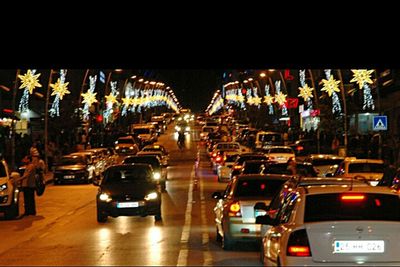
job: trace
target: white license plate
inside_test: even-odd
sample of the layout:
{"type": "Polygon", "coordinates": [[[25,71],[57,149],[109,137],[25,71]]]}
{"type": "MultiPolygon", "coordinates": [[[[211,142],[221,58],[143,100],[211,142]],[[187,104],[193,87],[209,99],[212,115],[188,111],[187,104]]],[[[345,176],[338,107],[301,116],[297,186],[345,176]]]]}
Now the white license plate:
{"type": "Polygon", "coordinates": [[[383,240],[353,240],[349,241],[341,240],[339,241],[334,241],[334,253],[384,253],[384,250],[385,244],[383,240]]]}
{"type": "Polygon", "coordinates": [[[66,175],[65,174],[64,179],[72,179],[76,177],[73,175],[66,175]]]}
{"type": "Polygon", "coordinates": [[[139,207],[139,202],[119,202],[121,203],[117,203],[117,208],[130,208],[139,207]]]}

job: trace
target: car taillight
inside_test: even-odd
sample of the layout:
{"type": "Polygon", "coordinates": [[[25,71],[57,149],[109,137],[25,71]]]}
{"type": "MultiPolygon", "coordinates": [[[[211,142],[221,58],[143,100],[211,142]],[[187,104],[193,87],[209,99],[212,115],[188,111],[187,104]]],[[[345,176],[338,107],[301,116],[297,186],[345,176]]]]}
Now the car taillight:
{"type": "Polygon", "coordinates": [[[345,194],[341,196],[341,200],[347,202],[356,202],[363,201],[365,199],[365,195],[361,194],[345,194]]]}
{"type": "Polygon", "coordinates": [[[217,155],[218,154],[214,152],[213,154],[212,152],[212,157],[216,157],[217,155]]]}
{"type": "Polygon", "coordinates": [[[304,147],[302,146],[297,146],[296,150],[297,148],[297,151],[300,151],[304,149],[304,147]]]}
{"type": "Polygon", "coordinates": [[[305,229],[301,229],[303,230],[294,231],[294,232],[290,234],[287,247],[287,254],[288,256],[301,257],[309,257],[311,256],[311,252],[308,239],[307,233],[305,229]]]}
{"type": "Polygon", "coordinates": [[[235,170],[239,170],[243,167],[240,165],[234,165],[233,168],[235,170]]]}
{"type": "Polygon", "coordinates": [[[232,217],[241,217],[240,206],[239,202],[234,202],[232,203],[231,203],[229,207],[229,211],[228,215],[232,217]]]}

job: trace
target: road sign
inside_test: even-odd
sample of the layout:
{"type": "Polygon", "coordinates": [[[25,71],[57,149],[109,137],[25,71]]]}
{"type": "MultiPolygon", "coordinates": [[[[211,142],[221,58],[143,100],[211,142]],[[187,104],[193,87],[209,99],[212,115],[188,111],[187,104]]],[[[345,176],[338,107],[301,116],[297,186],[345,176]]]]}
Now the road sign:
{"type": "Polygon", "coordinates": [[[387,116],[373,116],[373,130],[376,131],[383,130],[387,130],[387,116]]]}

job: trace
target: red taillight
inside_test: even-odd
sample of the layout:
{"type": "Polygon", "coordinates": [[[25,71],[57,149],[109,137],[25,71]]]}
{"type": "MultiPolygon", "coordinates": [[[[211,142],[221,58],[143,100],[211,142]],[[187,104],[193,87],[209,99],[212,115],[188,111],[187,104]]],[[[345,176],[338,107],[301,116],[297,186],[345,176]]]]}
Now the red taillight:
{"type": "Polygon", "coordinates": [[[302,146],[297,146],[296,150],[297,148],[297,151],[300,151],[304,149],[304,147],[302,146]]]}
{"type": "Polygon", "coordinates": [[[238,202],[234,202],[230,204],[229,209],[229,216],[234,217],[239,217],[241,216],[240,209],[240,204],[238,202]]]}
{"type": "Polygon", "coordinates": [[[311,256],[311,252],[309,244],[308,239],[307,233],[305,229],[301,229],[303,230],[297,230],[290,234],[287,247],[287,254],[288,256],[301,257],[309,257],[311,256]]]}
{"type": "Polygon", "coordinates": [[[216,162],[219,163],[222,161],[222,157],[221,156],[217,156],[215,159],[216,162]]]}
{"type": "Polygon", "coordinates": [[[341,198],[342,201],[351,201],[349,202],[357,201],[355,202],[359,201],[363,201],[365,199],[365,195],[357,194],[348,194],[346,195],[342,195],[341,198]]]}
{"type": "Polygon", "coordinates": [[[240,165],[236,165],[232,167],[234,168],[232,169],[237,170],[239,170],[243,167],[240,165]]]}
{"type": "Polygon", "coordinates": [[[213,154],[212,152],[212,157],[216,157],[217,155],[218,154],[214,152],[213,154]]]}

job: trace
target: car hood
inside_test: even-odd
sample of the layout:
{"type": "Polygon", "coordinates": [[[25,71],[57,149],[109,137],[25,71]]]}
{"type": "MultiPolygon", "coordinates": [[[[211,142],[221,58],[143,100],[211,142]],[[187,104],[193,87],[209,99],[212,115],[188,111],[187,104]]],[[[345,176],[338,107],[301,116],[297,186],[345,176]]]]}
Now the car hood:
{"type": "Polygon", "coordinates": [[[65,170],[72,171],[85,170],[86,168],[86,166],[77,164],[76,165],[72,165],[58,166],[55,167],[55,171],[67,171],[65,170]]]}
{"type": "Polygon", "coordinates": [[[112,195],[112,196],[127,195],[132,195],[139,198],[142,198],[147,194],[152,191],[156,191],[158,189],[157,188],[156,184],[150,183],[142,183],[144,182],[137,183],[133,183],[129,182],[127,183],[123,183],[107,184],[101,185],[101,190],[102,192],[106,192],[112,195]]]}
{"type": "Polygon", "coordinates": [[[7,177],[0,177],[0,185],[7,183],[8,179],[7,177]]]}

